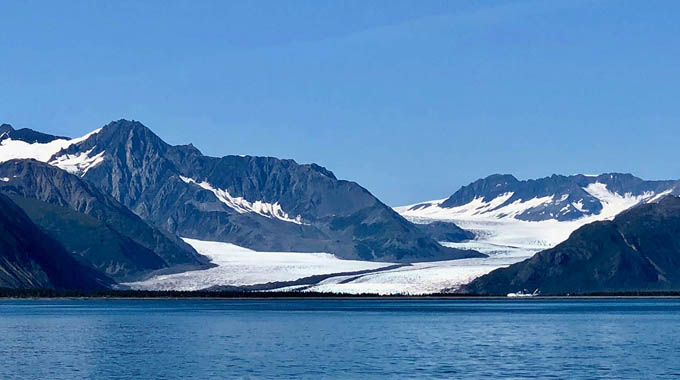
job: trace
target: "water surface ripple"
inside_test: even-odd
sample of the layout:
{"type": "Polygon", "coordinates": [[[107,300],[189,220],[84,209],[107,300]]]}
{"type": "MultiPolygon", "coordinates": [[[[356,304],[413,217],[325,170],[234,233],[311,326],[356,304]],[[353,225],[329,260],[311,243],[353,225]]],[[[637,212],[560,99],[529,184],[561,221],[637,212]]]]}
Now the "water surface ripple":
{"type": "Polygon", "coordinates": [[[104,378],[108,379],[235,378],[472,378],[676,378],[680,376],[680,299],[514,300],[371,300],[367,299],[311,300],[0,300],[0,378],[104,378]]]}

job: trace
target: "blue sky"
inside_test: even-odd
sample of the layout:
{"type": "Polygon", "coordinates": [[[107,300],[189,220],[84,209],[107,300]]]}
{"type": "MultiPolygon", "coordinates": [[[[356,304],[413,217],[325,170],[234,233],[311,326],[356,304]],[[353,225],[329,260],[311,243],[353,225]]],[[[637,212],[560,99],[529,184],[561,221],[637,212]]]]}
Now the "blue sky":
{"type": "Polygon", "coordinates": [[[119,117],[140,120],[173,145],[191,142],[208,155],[245,154],[292,158],[302,163],[315,162],[331,169],[338,177],[357,181],[388,204],[395,205],[446,197],[462,185],[492,173],[511,173],[520,178],[572,173],[631,172],[645,178],[680,178],[680,2],[674,1],[361,1],[5,1],[0,3],[0,122],[76,137],[119,117]]]}

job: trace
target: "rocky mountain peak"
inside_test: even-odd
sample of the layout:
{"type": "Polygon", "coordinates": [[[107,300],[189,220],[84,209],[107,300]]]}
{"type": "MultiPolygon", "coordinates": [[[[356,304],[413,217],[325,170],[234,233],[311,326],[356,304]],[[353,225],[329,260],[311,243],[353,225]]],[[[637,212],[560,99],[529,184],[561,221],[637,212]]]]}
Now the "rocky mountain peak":
{"type": "Polygon", "coordinates": [[[67,137],[48,134],[40,132],[27,128],[15,129],[9,124],[4,123],[0,125],[0,140],[7,138],[24,141],[28,143],[39,143],[43,144],[58,139],[68,139],[67,137]]]}
{"type": "Polygon", "coordinates": [[[485,178],[477,180],[468,185],[463,187],[441,204],[441,207],[447,208],[459,206],[470,202],[480,196],[487,200],[493,199],[500,195],[510,191],[515,187],[519,180],[512,175],[508,174],[493,174],[485,178]]]}
{"type": "Polygon", "coordinates": [[[5,133],[14,131],[14,128],[9,124],[4,123],[0,125],[0,135],[5,134],[5,133]]]}

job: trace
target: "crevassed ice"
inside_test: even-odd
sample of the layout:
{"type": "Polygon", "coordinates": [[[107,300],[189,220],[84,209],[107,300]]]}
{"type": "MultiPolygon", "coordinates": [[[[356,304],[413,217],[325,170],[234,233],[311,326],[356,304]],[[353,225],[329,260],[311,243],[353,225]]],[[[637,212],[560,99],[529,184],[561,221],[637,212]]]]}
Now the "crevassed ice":
{"type": "Polygon", "coordinates": [[[343,260],[327,253],[273,252],[261,252],[255,251],[228,243],[184,238],[198,252],[210,258],[217,266],[209,269],[155,276],[143,281],[125,284],[136,289],[173,290],[199,290],[217,286],[239,286],[261,284],[282,281],[291,281],[314,275],[371,270],[375,270],[394,264],[351,260],[343,260]]]}
{"type": "Polygon", "coordinates": [[[169,290],[199,290],[217,286],[240,286],[260,284],[281,281],[291,281],[314,275],[337,274],[310,286],[306,289],[300,289],[300,285],[286,287],[273,290],[296,290],[338,293],[411,294],[410,295],[436,293],[459,286],[478,276],[497,268],[507,266],[516,261],[515,257],[499,257],[487,259],[469,259],[418,263],[394,269],[382,270],[393,263],[372,262],[355,260],[342,260],[326,253],[272,252],[258,252],[228,243],[183,238],[186,242],[192,246],[200,253],[210,258],[217,266],[210,269],[155,276],[143,281],[124,284],[136,289],[169,290]],[[341,272],[372,271],[364,274],[340,275],[341,272]]]}
{"type": "Polygon", "coordinates": [[[263,216],[297,224],[303,224],[300,214],[296,218],[292,218],[283,210],[278,202],[272,204],[267,202],[259,201],[251,202],[242,197],[233,197],[227,190],[216,188],[206,181],[198,182],[193,179],[182,176],[179,178],[186,183],[195,184],[204,189],[211,191],[220,201],[236,211],[240,213],[256,213],[263,216]]]}
{"type": "Polygon", "coordinates": [[[495,269],[507,266],[518,261],[513,257],[492,257],[488,258],[480,258],[418,263],[394,269],[353,276],[337,276],[326,279],[307,289],[306,291],[338,293],[360,294],[365,293],[387,295],[399,294],[404,295],[418,295],[438,293],[448,289],[455,289],[468,282],[495,269]]]}

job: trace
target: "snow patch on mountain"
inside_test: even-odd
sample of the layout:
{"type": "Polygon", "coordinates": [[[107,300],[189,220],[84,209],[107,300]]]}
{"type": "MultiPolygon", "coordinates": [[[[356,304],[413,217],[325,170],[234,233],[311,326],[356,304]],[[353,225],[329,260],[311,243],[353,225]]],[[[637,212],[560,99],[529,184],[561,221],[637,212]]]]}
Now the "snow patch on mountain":
{"type": "Polygon", "coordinates": [[[3,162],[14,159],[34,159],[43,162],[47,162],[56,154],[62,150],[72,145],[84,141],[91,136],[99,132],[100,128],[81,137],[72,139],[56,139],[47,143],[30,143],[20,140],[15,140],[11,138],[7,138],[0,141],[0,162],[3,162]]]}
{"type": "Polygon", "coordinates": [[[30,143],[20,140],[14,140],[10,138],[6,138],[0,142],[0,162],[3,162],[14,159],[35,159],[44,162],[48,161],[54,154],[71,145],[71,140],[59,139],[44,144],[38,143],[30,143]]]}
{"type": "Polygon", "coordinates": [[[56,157],[56,158],[49,162],[49,164],[56,166],[71,173],[82,177],[90,169],[97,166],[104,161],[104,151],[91,156],[91,154],[94,148],[90,149],[90,150],[76,154],[64,154],[56,157]]]}
{"type": "Polygon", "coordinates": [[[642,202],[650,200],[655,194],[654,192],[645,192],[641,195],[635,196],[630,193],[627,193],[623,195],[609,191],[604,183],[595,182],[588,185],[584,190],[597,199],[604,205],[602,210],[598,215],[602,217],[597,219],[611,219],[619,213],[642,202]]]}
{"type": "Polygon", "coordinates": [[[251,202],[242,197],[236,197],[231,195],[227,190],[216,188],[206,181],[198,182],[196,180],[182,176],[179,176],[181,180],[189,184],[195,184],[204,189],[210,191],[222,202],[239,213],[256,213],[263,216],[297,224],[303,224],[300,215],[292,219],[287,213],[283,211],[279,203],[270,203],[259,201],[251,202]]]}
{"type": "Polygon", "coordinates": [[[669,190],[664,191],[657,194],[652,197],[648,200],[645,202],[649,203],[653,203],[658,201],[664,197],[668,195],[670,195],[674,193],[674,191],[673,189],[669,189],[669,190]]]}
{"type": "MultiPolygon", "coordinates": [[[[578,202],[573,202],[572,201],[571,206],[575,208],[579,211],[585,213],[588,211],[584,209],[583,200],[579,200],[578,202]]],[[[569,206],[564,206],[566,207],[562,210],[560,211],[565,211],[567,210],[569,206]]]]}
{"type": "Polygon", "coordinates": [[[537,197],[525,201],[521,200],[517,200],[509,204],[504,204],[515,194],[512,192],[507,192],[489,201],[485,201],[483,197],[477,197],[467,204],[457,207],[447,208],[439,207],[444,201],[433,201],[415,205],[398,207],[394,209],[404,216],[416,218],[440,220],[467,219],[490,218],[512,218],[540,205],[552,202],[555,196],[537,197]]]}

